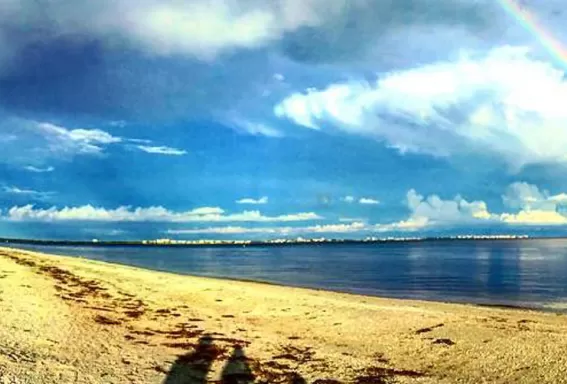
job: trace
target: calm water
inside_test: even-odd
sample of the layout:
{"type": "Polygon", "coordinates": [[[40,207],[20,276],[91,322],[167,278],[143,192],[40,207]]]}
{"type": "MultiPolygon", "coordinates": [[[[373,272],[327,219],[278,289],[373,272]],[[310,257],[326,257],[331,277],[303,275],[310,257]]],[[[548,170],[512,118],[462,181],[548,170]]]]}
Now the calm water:
{"type": "Polygon", "coordinates": [[[187,248],[101,247],[45,247],[27,246],[26,248],[51,253],[86,257],[87,258],[185,274],[255,280],[297,286],[319,288],[380,296],[477,303],[542,306],[564,308],[562,304],[567,302],[567,239],[536,239],[509,241],[472,241],[401,243],[349,245],[313,245],[286,247],[231,247],[187,248]]]}

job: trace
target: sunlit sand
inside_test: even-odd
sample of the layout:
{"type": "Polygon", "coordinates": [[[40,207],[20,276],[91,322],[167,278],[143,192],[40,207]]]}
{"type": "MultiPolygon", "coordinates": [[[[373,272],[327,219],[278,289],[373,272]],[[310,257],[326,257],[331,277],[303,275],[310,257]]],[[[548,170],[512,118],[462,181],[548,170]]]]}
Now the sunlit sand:
{"type": "Polygon", "coordinates": [[[245,282],[177,275],[69,257],[64,257],[0,248],[0,383],[202,383],[207,382],[306,383],[560,383],[567,382],[567,317],[561,314],[512,309],[377,298],[245,282]]]}

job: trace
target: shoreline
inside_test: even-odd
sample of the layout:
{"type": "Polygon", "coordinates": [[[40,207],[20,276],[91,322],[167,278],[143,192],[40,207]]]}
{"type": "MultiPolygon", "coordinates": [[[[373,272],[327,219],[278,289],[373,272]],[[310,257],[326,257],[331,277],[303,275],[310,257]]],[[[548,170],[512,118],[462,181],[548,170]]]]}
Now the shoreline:
{"type": "Polygon", "coordinates": [[[237,348],[242,349],[257,383],[291,383],[300,376],[304,383],[470,383],[487,382],[510,383],[563,383],[567,375],[567,315],[530,310],[377,297],[277,285],[162,272],[71,256],[62,256],[0,247],[0,374],[0,379],[22,378],[28,383],[97,383],[101,382],[190,383],[173,379],[179,370],[187,373],[195,368],[192,362],[204,336],[214,340],[215,353],[207,373],[210,382],[217,381],[237,348]]]}
{"type": "MultiPolygon", "coordinates": [[[[0,244],[0,251],[4,248],[49,255],[53,256],[70,257],[108,264],[134,268],[147,271],[152,271],[162,273],[167,273],[179,276],[195,277],[223,281],[232,281],[265,285],[309,290],[350,295],[361,297],[376,298],[388,300],[405,300],[429,303],[451,304],[478,307],[497,308],[515,310],[534,311],[548,313],[567,313],[567,304],[562,302],[539,302],[520,304],[516,304],[512,302],[500,301],[478,301],[462,299],[453,301],[434,298],[429,299],[425,298],[406,296],[393,296],[356,292],[355,288],[351,290],[345,289],[343,290],[326,287],[312,286],[257,279],[237,278],[239,277],[216,275],[210,275],[194,273],[187,273],[165,269],[153,268],[125,263],[118,261],[104,261],[96,260],[80,255],[58,254],[54,254],[14,247],[5,247],[0,244]],[[554,304],[566,304],[564,307],[553,307],[554,304]]],[[[175,245],[165,245],[162,247],[184,247],[175,245]]],[[[148,245],[151,247],[159,247],[162,245],[148,245]]],[[[97,247],[102,245],[94,245],[97,247]]],[[[131,245],[135,247],[138,245],[131,245]]]]}
{"type": "Polygon", "coordinates": [[[527,235],[472,235],[466,236],[412,237],[365,239],[350,239],[332,238],[321,241],[310,239],[300,241],[292,239],[285,239],[285,241],[261,240],[209,240],[205,242],[167,239],[172,242],[157,242],[150,240],[49,240],[0,238],[0,244],[52,246],[81,246],[104,247],[178,247],[182,248],[217,247],[282,247],[305,246],[366,245],[380,245],[401,243],[432,242],[501,241],[549,240],[567,239],[565,236],[544,236],[534,237],[527,235]]]}

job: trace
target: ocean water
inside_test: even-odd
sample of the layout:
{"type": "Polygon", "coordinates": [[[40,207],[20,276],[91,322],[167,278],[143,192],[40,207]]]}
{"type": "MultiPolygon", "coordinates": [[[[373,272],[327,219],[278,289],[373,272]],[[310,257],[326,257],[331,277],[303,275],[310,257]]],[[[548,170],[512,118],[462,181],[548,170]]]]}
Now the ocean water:
{"type": "Polygon", "coordinates": [[[525,240],[471,241],[440,241],[370,244],[336,244],[254,247],[114,247],[102,246],[84,247],[62,246],[15,246],[48,253],[68,255],[183,274],[251,280],[281,284],[387,297],[420,299],[441,301],[543,307],[561,310],[567,308],[567,260],[567,239],[529,239],[525,240]]]}

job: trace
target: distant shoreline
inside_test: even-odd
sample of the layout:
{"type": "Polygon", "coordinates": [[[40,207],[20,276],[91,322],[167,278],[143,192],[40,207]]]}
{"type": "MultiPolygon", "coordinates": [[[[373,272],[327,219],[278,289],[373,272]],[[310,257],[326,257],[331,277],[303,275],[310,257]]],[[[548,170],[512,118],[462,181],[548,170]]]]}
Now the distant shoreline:
{"type": "Polygon", "coordinates": [[[17,244],[51,246],[87,246],[102,247],[106,246],[135,247],[233,247],[254,247],[254,246],[265,247],[298,246],[307,245],[341,245],[348,244],[352,245],[373,244],[402,243],[429,242],[501,241],[520,240],[538,240],[565,239],[566,237],[556,236],[542,237],[535,237],[524,235],[516,235],[474,236],[439,237],[407,238],[394,238],[374,239],[370,240],[366,239],[361,240],[351,239],[326,239],[324,240],[312,239],[299,240],[291,239],[285,241],[257,240],[201,240],[189,241],[171,240],[171,242],[161,242],[154,240],[135,240],[131,241],[125,240],[110,241],[102,240],[49,240],[27,239],[0,238],[0,244],[17,244]]]}

